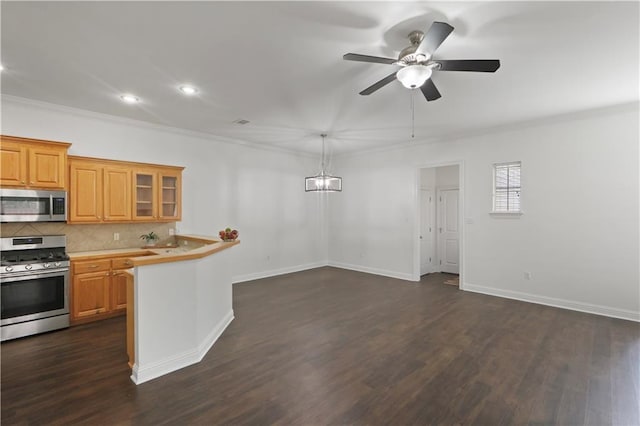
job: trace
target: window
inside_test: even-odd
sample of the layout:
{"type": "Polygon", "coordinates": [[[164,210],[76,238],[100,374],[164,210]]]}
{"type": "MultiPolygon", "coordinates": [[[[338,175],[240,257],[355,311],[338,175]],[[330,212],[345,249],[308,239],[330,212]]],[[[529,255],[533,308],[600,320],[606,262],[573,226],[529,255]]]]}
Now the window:
{"type": "Polygon", "coordinates": [[[511,162],[509,163],[494,164],[494,183],[493,206],[493,213],[521,213],[521,162],[511,162]]]}

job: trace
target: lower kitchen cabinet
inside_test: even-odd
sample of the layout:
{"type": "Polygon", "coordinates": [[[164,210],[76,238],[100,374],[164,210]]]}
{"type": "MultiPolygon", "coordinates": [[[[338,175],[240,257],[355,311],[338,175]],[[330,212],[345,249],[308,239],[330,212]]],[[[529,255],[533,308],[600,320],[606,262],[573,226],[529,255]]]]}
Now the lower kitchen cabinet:
{"type": "Polygon", "coordinates": [[[80,319],[100,314],[106,313],[109,309],[109,291],[111,278],[109,272],[100,271],[102,272],[94,272],[75,275],[73,279],[73,318],[80,319]]]}
{"type": "Polygon", "coordinates": [[[72,295],[71,318],[72,324],[76,324],[99,320],[126,313],[127,303],[127,276],[125,270],[131,267],[125,257],[103,259],[72,261],[72,295]]]}
{"type": "Polygon", "coordinates": [[[126,310],[127,304],[127,279],[126,272],[121,270],[117,270],[112,272],[111,283],[111,311],[126,310]]]}

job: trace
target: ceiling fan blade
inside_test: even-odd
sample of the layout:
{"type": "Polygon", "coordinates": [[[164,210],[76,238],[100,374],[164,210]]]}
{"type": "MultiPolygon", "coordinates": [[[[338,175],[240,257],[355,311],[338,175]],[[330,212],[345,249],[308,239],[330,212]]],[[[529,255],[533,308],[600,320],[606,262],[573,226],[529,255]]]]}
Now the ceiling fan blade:
{"type": "Polygon", "coordinates": [[[363,95],[368,95],[383,87],[391,82],[396,79],[396,76],[397,72],[395,72],[382,79],[365,89],[358,94],[363,95]]]}
{"type": "Polygon", "coordinates": [[[436,62],[440,64],[439,71],[460,71],[483,72],[495,72],[500,66],[500,60],[437,60],[436,62]]]}
{"type": "Polygon", "coordinates": [[[452,26],[446,23],[435,21],[431,26],[424,36],[422,41],[416,50],[415,54],[423,54],[430,57],[454,29],[452,26]]]}
{"type": "Polygon", "coordinates": [[[364,62],[372,63],[393,64],[397,61],[396,59],[379,57],[375,56],[364,55],[352,53],[348,53],[342,56],[344,60],[364,62]]]}
{"type": "Polygon", "coordinates": [[[430,77],[420,88],[427,101],[433,101],[439,99],[441,95],[430,77]]]}

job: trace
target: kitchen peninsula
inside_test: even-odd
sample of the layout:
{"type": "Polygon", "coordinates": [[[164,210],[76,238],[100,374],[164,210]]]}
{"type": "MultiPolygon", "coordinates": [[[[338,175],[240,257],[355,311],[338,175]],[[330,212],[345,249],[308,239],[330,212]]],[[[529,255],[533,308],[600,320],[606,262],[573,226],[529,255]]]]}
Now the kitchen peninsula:
{"type": "MultiPolygon", "coordinates": [[[[131,378],[134,383],[139,384],[196,363],[201,360],[233,319],[231,271],[228,267],[230,253],[226,250],[240,242],[223,242],[210,237],[181,235],[175,237],[179,247],[166,248],[161,246],[144,251],[132,249],[133,256],[126,259],[133,268],[127,275],[127,345],[132,373],[131,378]]],[[[102,256],[106,258],[124,254],[126,250],[111,250],[99,252],[70,253],[71,260],[95,259],[102,256]]]]}

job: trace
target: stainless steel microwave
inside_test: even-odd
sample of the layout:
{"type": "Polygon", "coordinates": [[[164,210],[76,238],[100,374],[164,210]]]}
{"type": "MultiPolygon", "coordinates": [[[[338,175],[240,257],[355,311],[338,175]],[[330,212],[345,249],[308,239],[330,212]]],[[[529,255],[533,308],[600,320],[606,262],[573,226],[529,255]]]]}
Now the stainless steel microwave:
{"type": "Polygon", "coordinates": [[[63,191],[35,190],[11,189],[0,189],[0,222],[65,222],[67,219],[67,193],[63,191]]]}

